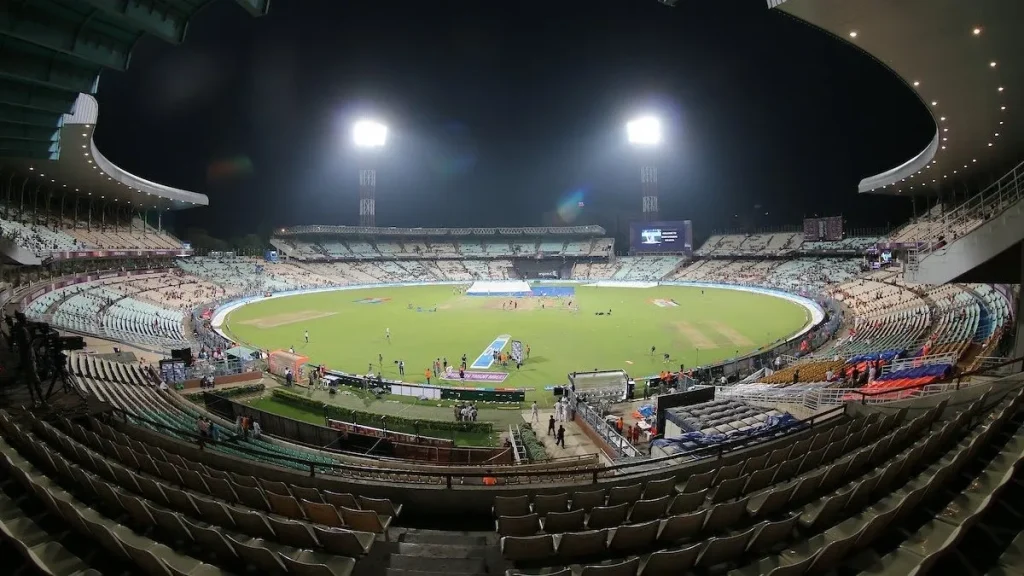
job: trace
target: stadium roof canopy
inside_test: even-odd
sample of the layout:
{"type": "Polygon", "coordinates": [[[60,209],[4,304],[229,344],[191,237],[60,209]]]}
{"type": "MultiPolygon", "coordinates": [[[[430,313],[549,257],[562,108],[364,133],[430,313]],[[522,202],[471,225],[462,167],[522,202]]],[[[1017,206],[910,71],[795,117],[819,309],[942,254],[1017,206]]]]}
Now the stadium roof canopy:
{"type": "MultiPolygon", "coordinates": [[[[27,176],[45,172],[53,191],[87,187],[105,198],[144,203],[154,201],[153,206],[170,209],[207,203],[204,196],[159,185],[128,174],[102,157],[91,141],[97,115],[96,104],[90,95],[80,99],[80,94],[95,94],[102,70],[124,71],[129,65],[131,50],[145,33],[175,44],[184,40],[188,22],[210,0],[24,0],[4,3],[0,26],[0,166],[5,172],[11,167],[27,176]],[[94,159],[95,169],[80,160],[87,154],[94,159]]],[[[235,0],[253,16],[266,14],[270,0],[235,0]]]]}
{"type": "Polygon", "coordinates": [[[39,188],[58,194],[78,195],[94,201],[115,202],[141,211],[149,209],[168,210],[209,205],[206,195],[158,184],[134,175],[118,167],[102,155],[92,140],[99,110],[96,100],[88,94],[80,94],[72,114],[64,115],[59,132],[62,152],[59,158],[52,160],[40,160],[17,158],[0,160],[5,171],[10,168],[27,179],[26,184],[30,190],[39,188]]]}
{"type": "Polygon", "coordinates": [[[936,131],[927,146],[901,164],[883,173],[863,178],[858,191],[891,194],[932,194],[999,176],[1021,160],[1024,149],[1024,52],[1019,35],[1024,16],[1024,1],[1015,0],[767,0],[769,5],[826,31],[868,53],[897,74],[918,97],[934,119],[936,131]]]}

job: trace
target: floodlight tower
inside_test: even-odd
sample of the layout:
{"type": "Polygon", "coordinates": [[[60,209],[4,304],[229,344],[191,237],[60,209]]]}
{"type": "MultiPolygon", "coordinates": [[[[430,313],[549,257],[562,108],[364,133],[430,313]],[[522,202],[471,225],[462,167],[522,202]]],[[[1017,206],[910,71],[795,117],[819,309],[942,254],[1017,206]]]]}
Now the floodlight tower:
{"type": "MultiPolygon", "coordinates": [[[[375,168],[366,167],[359,170],[360,195],[359,214],[359,226],[375,227],[375,206],[376,172],[375,168]]],[[[382,148],[386,144],[388,129],[384,124],[370,120],[359,120],[352,127],[353,140],[356,146],[369,152],[382,148]]],[[[363,157],[365,163],[370,164],[370,153],[363,157]]]]}
{"type": "Polygon", "coordinates": [[[626,123],[628,142],[640,151],[642,160],[640,170],[643,215],[645,222],[658,221],[658,174],[654,151],[660,144],[662,139],[661,123],[656,117],[648,116],[643,116],[626,123]]]}

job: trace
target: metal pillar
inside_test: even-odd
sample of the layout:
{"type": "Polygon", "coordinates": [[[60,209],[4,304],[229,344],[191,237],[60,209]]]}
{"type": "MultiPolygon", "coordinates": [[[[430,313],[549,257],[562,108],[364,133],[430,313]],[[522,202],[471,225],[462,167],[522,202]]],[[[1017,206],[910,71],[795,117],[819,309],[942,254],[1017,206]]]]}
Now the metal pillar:
{"type": "Polygon", "coordinates": [[[375,227],[375,205],[376,171],[373,169],[362,169],[359,173],[360,194],[359,215],[359,225],[366,227],[375,227]]]}
{"type": "Polygon", "coordinates": [[[640,171],[642,191],[642,208],[644,221],[648,222],[657,221],[659,212],[658,199],[658,176],[657,167],[652,164],[640,167],[640,171]]]}

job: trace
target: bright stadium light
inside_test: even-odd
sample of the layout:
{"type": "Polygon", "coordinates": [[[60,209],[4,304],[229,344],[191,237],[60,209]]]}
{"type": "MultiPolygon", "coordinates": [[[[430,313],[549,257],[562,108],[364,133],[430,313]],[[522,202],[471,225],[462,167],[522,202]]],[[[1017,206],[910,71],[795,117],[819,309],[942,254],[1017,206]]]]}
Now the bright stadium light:
{"type": "Polygon", "coordinates": [[[353,126],[353,139],[356,146],[364,148],[376,148],[385,146],[387,137],[388,129],[384,124],[369,120],[359,120],[353,126]]]}
{"type": "Polygon", "coordinates": [[[662,134],[660,121],[656,118],[651,116],[644,116],[628,122],[626,126],[628,139],[631,144],[652,146],[660,143],[662,138],[662,134]]]}

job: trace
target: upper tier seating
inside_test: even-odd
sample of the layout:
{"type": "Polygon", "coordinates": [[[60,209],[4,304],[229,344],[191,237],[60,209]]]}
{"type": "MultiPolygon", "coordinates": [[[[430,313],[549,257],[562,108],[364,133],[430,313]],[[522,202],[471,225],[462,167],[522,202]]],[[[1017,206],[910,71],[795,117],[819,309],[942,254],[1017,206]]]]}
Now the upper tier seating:
{"type": "Polygon", "coordinates": [[[134,219],[130,227],[126,226],[120,227],[116,230],[109,225],[102,229],[94,225],[91,231],[81,224],[65,231],[78,239],[80,244],[105,249],[142,249],[165,250],[178,250],[182,248],[182,242],[166,232],[159,232],[154,228],[145,224],[139,219],[134,219]]]}
{"type": "Polygon", "coordinates": [[[774,233],[770,234],[726,235],[713,235],[697,250],[696,255],[701,256],[758,256],[786,254],[795,250],[799,247],[803,239],[803,233],[774,233]]]}
{"type": "Polygon", "coordinates": [[[847,252],[853,252],[862,253],[866,250],[880,243],[886,242],[886,238],[882,237],[851,237],[836,241],[804,242],[801,245],[801,250],[806,251],[847,252]]]}
{"type": "Polygon", "coordinates": [[[0,219],[0,237],[12,240],[15,244],[41,256],[53,251],[65,251],[81,249],[86,247],[71,236],[63,232],[41,224],[24,224],[17,221],[0,219]]]}

